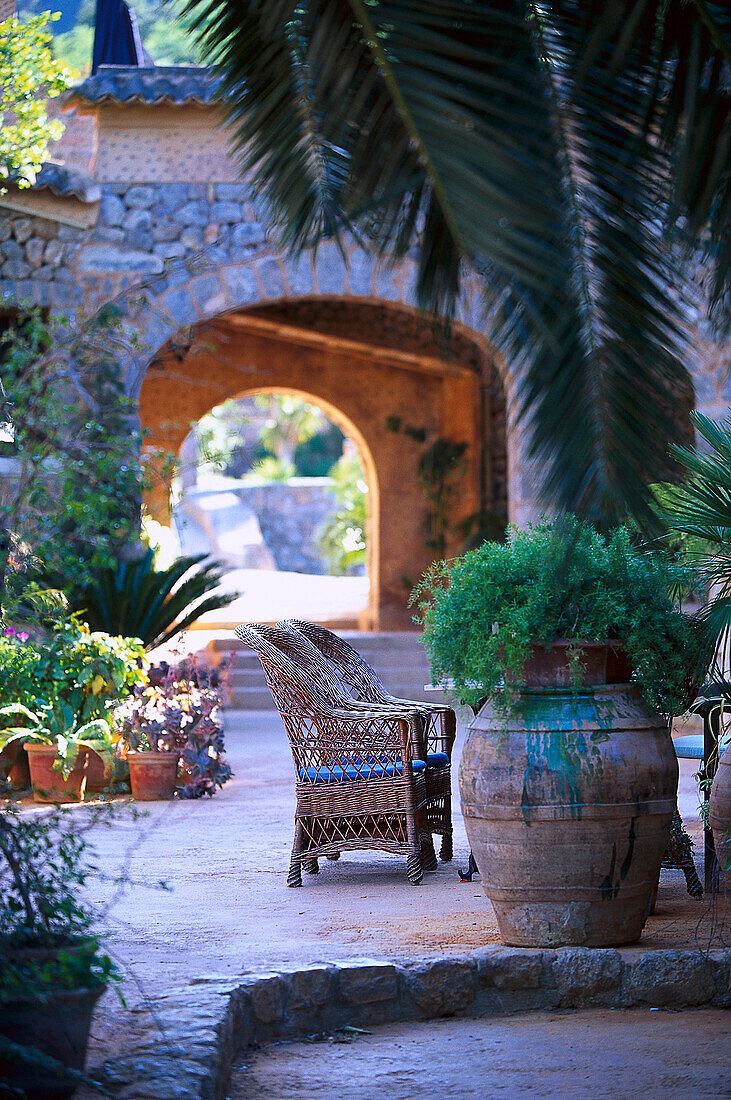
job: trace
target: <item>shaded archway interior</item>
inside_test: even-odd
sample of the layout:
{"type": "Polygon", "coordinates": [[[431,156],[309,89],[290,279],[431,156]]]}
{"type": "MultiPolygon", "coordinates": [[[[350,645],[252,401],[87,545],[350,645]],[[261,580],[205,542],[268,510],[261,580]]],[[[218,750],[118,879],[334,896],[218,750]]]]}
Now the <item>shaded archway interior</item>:
{"type": "MultiPolygon", "coordinates": [[[[462,545],[455,529],[459,521],[483,509],[507,516],[506,402],[494,352],[479,336],[455,324],[447,335],[413,308],[365,299],[319,297],[280,301],[228,313],[182,330],[158,352],[148,369],[140,393],[140,417],[149,447],[175,455],[193,423],[228,398],[265,390],[301,394],[320,406],[358,443],[373,491],[369,511],[369,569],[371,601],[362,629],[415,629],[407,604],[409,591],[433,557],[427,538],[429,507],[419,476],[419,462],[429,444],[437,439],[466,444],[465,460],[451,502],[446,552],[458,553],[462,545]],[[416,440],[405,428],[417,429],[424,437],[416,440]]],[[[148,505],[157,518],[165,519],[169,508],[169,487],[162,483],[150,491],[148,505]]]]}

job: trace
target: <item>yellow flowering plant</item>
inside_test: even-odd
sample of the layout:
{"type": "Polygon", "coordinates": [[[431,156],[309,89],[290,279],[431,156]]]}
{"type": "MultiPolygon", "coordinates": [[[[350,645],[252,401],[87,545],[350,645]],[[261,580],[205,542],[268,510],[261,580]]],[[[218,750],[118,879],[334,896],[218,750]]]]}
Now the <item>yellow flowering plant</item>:
{"type": "Polygon", "coordinates": [[[0,21],[0,178],[11,179],[20,187],[30,187],[50,153],[50,144],[61,137],[65,126],[57,119],[48,118],[47,101],[64,91],[71,78],[70,70],[54,56],[49,21],[57,19],[59,15],[46,12],[23,21],[13,17],[0,21]]]}

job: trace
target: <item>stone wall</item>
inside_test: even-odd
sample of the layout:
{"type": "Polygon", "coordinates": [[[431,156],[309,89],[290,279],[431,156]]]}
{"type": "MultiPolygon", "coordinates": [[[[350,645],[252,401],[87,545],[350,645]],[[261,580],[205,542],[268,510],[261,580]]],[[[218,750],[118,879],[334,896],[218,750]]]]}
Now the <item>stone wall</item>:
{"type": "Polygon", "coordinates": [[[289,482],[258,485],[242,485],[236,489],[236,494],[243,504],[256,515],[265,543],[280,571],[326,575],[330,570],[317,547],[318,530],[335,509],[331,480],[327,478],[293,478],[289,482]]]}

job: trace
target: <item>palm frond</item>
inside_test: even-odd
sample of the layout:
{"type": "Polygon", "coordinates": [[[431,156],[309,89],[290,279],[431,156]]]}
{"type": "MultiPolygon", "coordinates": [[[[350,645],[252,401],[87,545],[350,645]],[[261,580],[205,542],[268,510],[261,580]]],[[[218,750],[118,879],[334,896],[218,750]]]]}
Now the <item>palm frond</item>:
{"type": "MultiPolygon", "coordinates": [[[[355,225],[381,255],[394,258],[417,250],[419,302],[427,309],[453,314],[465,267],[476,266],[485,280],[487,299],[501,295],[491,334],[523,381],[519,396],[524,424],[531,427],[531,454],[544,474],[546,502],[608,526],[631,515],[642,525],[653,522],[648,483],[667,475],[667,443],[678,434],[678,408],[691,403],[683,333],[683,279],[664,232],[673,208],[672,129],[662,129],[669,112],[650,109],[666,95],[666,71],[656,58],[656,40],[623,34],[614,12],[598,17],[596,34],[580,0],[532,3],[515,0],[302,0],[204,0],[201,45],[222,72],[243,169],[260,189],[295,249],[355,225]]],[[[720,77],[708,91],[718,107],[720,77]]],[[[647,4],[659,17],[659,0],[647,4]]]]}
{"type": "Polygon", "coordinates": [[[552,8],[569,11],[580,24],[584,43],[583,77],[588,81],[590,67],[600,61],[611,75],[631,82],[640,126],[634,131],[630,154],[635,155],[647,143],[662,144],[672,162],[672,197],[668,220],[693,247],[701,247],[713,271],[711,293],[718,319],[727,327],[731,320],[731,9],[726,3],[709,0],[669,0],[661,4],[638,0],[591,0],[577,4],[554,0],[552,8]]]}
{"type": "Polygon", "coordinates": [[[216,562],[207,561],[206,555],[182,556],[164,570],[155,569],[153,552],[147,551],[137,560],[117,563],[116,567],[101,572],[93,585],[71,594],[69,601],[72,607],[80,611],[84,619],[92,629],[141,639],[147,649],[155,648],[190,626],[204,613],[225,607],[238,597],[238,593],[228,593],[220,590],[221,568],[216,562]]]}

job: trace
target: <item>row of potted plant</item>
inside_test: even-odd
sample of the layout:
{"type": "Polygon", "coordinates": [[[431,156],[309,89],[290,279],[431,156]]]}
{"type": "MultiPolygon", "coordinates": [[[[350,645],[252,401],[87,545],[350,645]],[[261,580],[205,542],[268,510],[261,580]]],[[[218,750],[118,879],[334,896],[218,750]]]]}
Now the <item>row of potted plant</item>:
{"type": "Polygon", "coordinates": [[[9,784],[17,790],[32,786],[36,802],[63,802],[83,800],[87,794],[123,790],[129,781],[134,798],[171,798],[175,790],[186,799],[214,793],[231,775],[224,756],[218,675],[189,659],[172,668],[166,665],[150,669],[140,642],[91,630],[74,615],[55,623],[50,636],[36,642],[8,627],[0,643],[0,671],[4,672],[0,698],[0,763],[9,784]]]}

